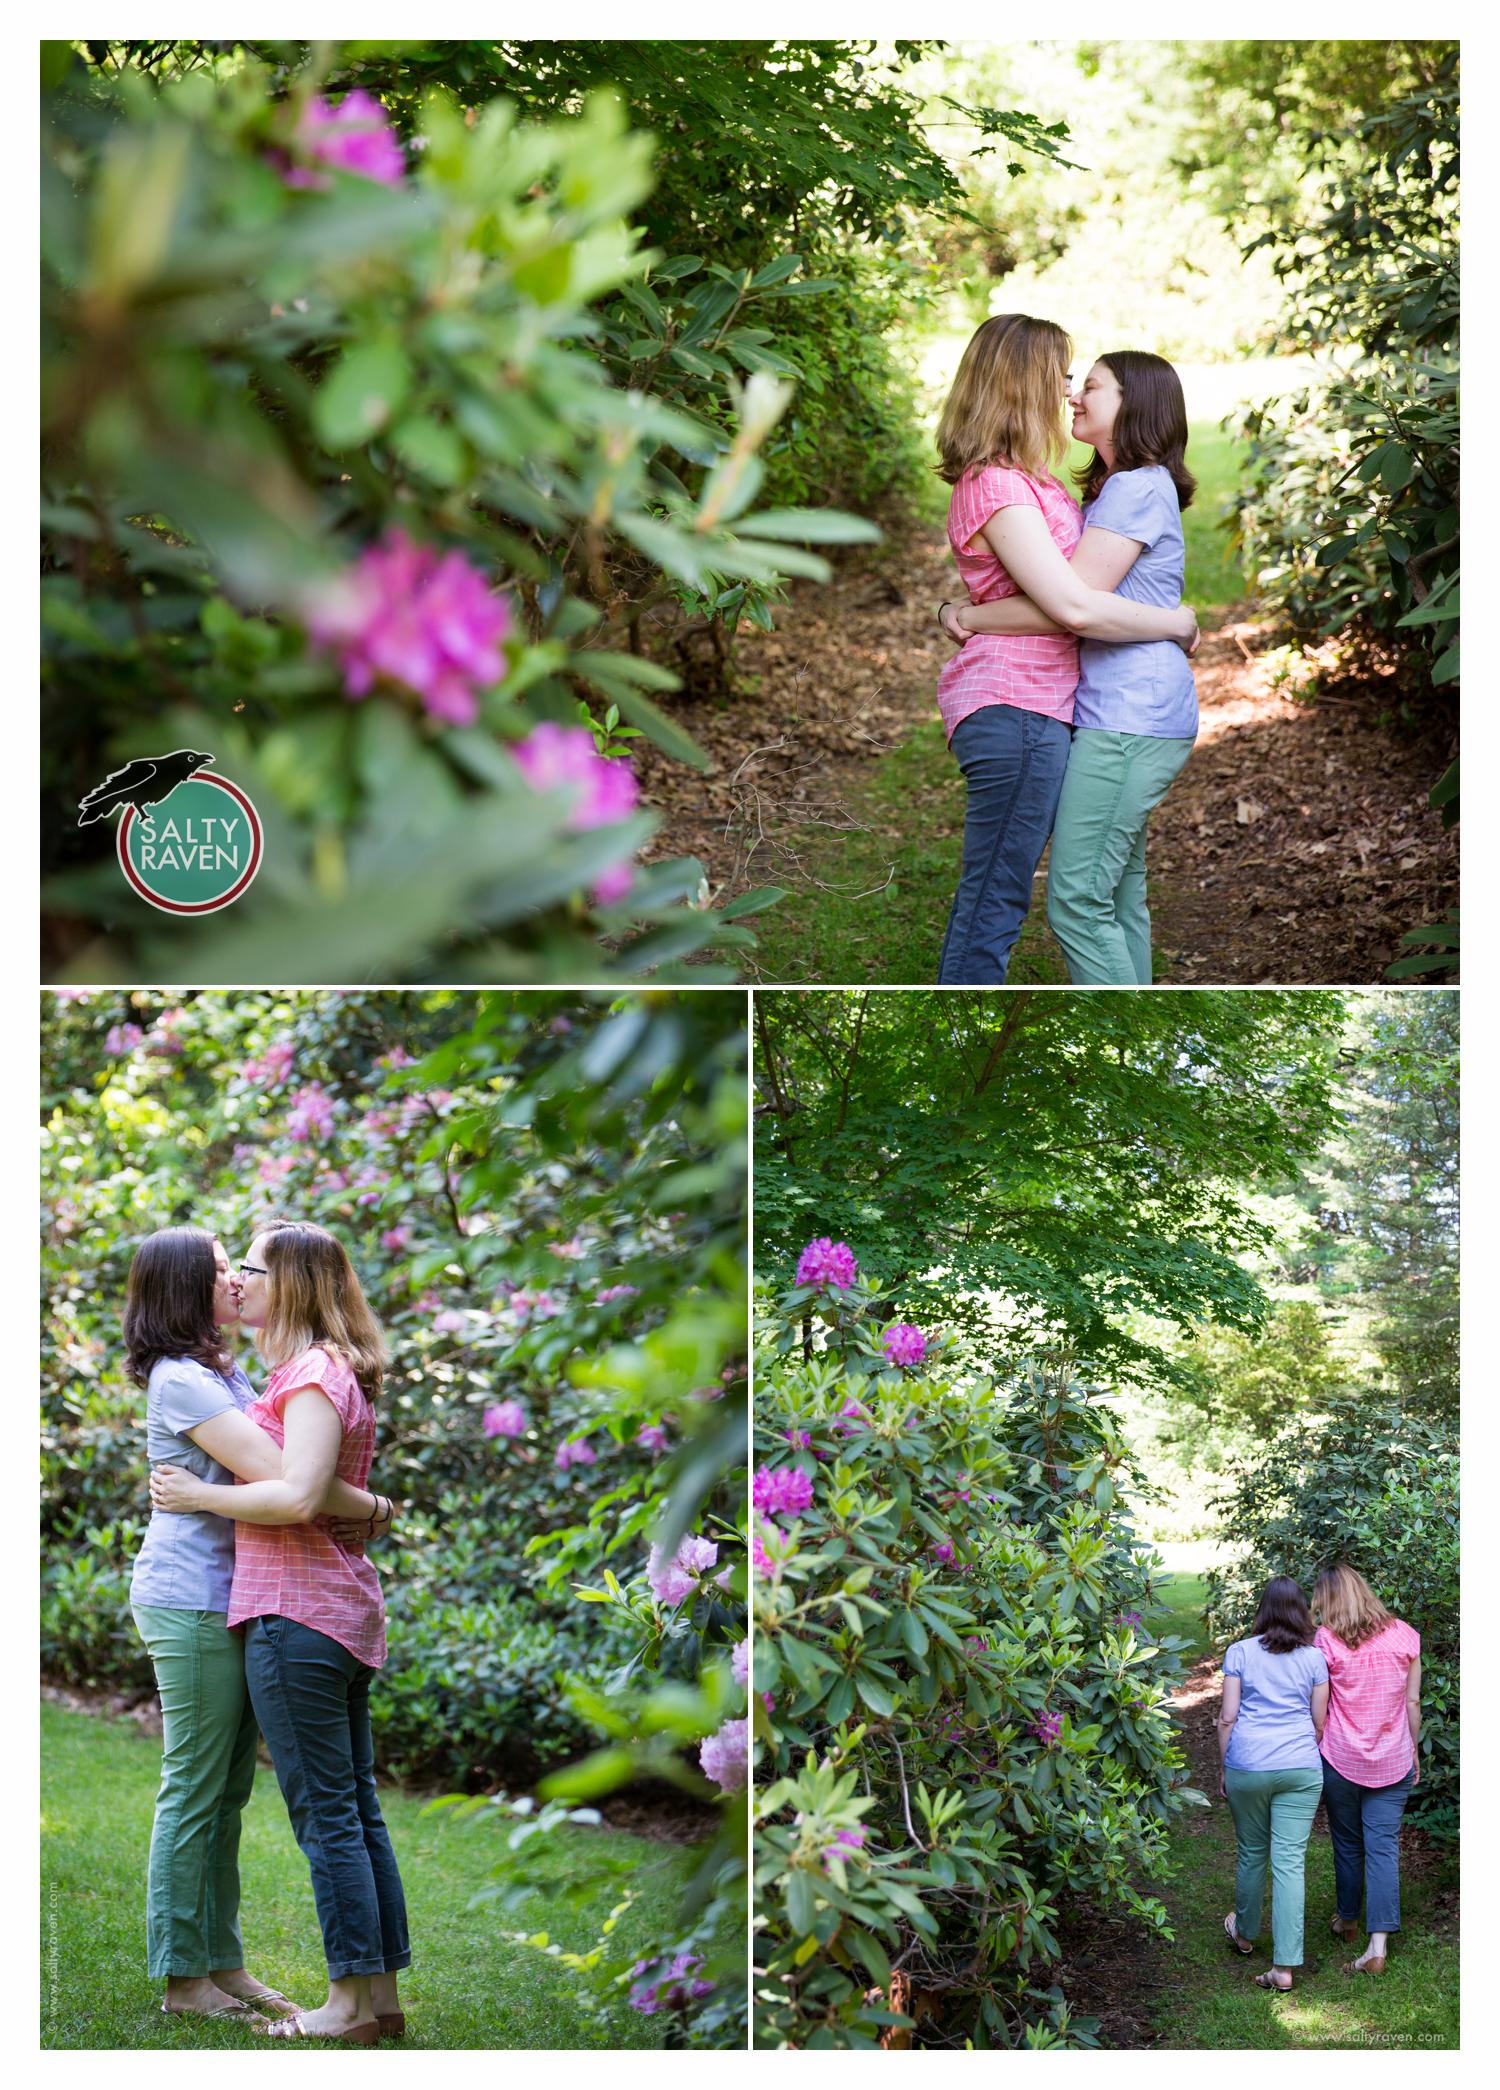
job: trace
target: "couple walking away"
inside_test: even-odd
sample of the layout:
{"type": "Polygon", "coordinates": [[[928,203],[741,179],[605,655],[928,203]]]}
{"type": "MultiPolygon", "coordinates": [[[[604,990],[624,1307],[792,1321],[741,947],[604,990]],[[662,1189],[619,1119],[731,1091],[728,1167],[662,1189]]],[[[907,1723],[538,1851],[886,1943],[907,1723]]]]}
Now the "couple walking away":
{"type": "Polygon", "coordinates": [[[196,1227],[163,1229],[137,1247],[129,1277],[123,1332],[130,1375],[146,1389],[152,1513],[130,1583],[133,1617],[155,1667],[163,1714],[163,1769],[150,1848],[147,1901],[148,1974],[165,1982],[166,2012],[240,2017],[265,2036],[370,2045],[405,2033],[395,1975],[411,1962],[401,1878],[376,1795],[369,1688],[386,1655],[383,1596],[363,1541],[390,1526],[391,1502],[367,1490],[385,1356],[384,1340],[341,1243],[318,1225],[275,1221],[258,1234],[235,1275],[220,1243],[196,1227]],[[240,1816],[253,1788],[258,1730],[265,1736],[298,1843],[309,1863],[330,1981],[325,2004],[307,2013],[246,1973],[239,1923],[240,1816]],[[238,1322],[252,1329],[270,1377],[260,1398],[231,1355],[225,1331],[238,1322]]]}
{"type": "Polygon", "coordinates": [[[1047,912],[1074,984],[1148,985],[1153,980],[1145,850],[1147,820],[1187,762],[1199,725],[1191,656],[1199,641],[1195,614],[1180,604],[1186,563],[1181,516],[1196,488],[1185,462],[1188,429],[1181,381],[1163,358],[1140,351],[1114,351],[1094,362],[1079,390],[1070,389],[1071,340],[1059,326],[1019,314],[990,318],[969,341],[938,427],[939,471],[952,487],[947,532],[969,600],[939,607],[941,625],[959,647],[938,678],[939,712],[968,787],[962,865],[939,965],[940,984],[1000,985],[1031,902],[1034,877],[1050,836],[1047,912]],[[1066,451],[1063,405],[1071,403],[1071,435],[1094,451],[1079,475],[1083,509],[1056,476],[1066,451]]]}
{"type": "Polygon", "coordinates": [[[1356,1937],[1362,1902],[1369,1939],[1362,1955],[1344,1965],[1347,1974],[1383,1974],[1388,1940],[1400,1928],[1399,1831],[1405,1804],[1420,1776],[1420,1636],[1386,1609],[1357,1571],[1342,1565],[1317,1576],[1311,1613],[1296,1581],[1277,1577],[1265,1588],[1250,1636],[1232,1644],[1225,1654],[1223,1695],[1218,1731],[1223,1768],[1219,1790],[1228,1798],[1237,1834],[1236,1908],[1223,1922],[1234,1949],[1249,1955],[1259,1934],[1268,1865],[1271,1876],[1272,1966],[1254,1978],[1258,1986],[1287,1991],[1304,1959],[1305,1850],[1320,1797],[1325,1803],[1334,1856],[1336,1903],[1331,1929],[1346,1942],[1356,1937]]]}

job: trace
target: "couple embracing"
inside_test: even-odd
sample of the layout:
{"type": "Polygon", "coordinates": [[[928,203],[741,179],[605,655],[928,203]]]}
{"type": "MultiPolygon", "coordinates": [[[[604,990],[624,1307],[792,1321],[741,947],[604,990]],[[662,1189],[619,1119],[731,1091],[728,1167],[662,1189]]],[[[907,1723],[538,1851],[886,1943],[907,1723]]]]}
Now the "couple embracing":
{"type": "Polygon", "coordinates": [[[1223,1768],[1219,1787],[1233,1814],[1237,1839],[1236,1908],[1223,1919],[1233,1949],[1248,1956],[1260,1931],[1267,1872],[1271,1875],[1271,1967],[1254,1978],[1259,1987],[1287,1991],[1304,1959],[1305,1850],[1320,1799],[1324,1803],[1333,1847],[1336,1902],[1330,1929],[1343,1940],[1356,1938],[1362,1906],[1368,1935],[1365,1951],[1343,1968],[1350,1975],[1377,1976],[1385,1971],[1388,1937],[1400,1929],[1399,1835],[1406,1801],[1420,1778],[1421,1637],[1406,1621],[1392,1614],[1355,1569],[1342,1564],[1317,1576],[1311,1611],[1296,1580],[1278,1576],[1265,1587],[1250,1634],[1227,1648],[1218,1735],[1223,1768]]]}
{"type": "Polygon", "coordinates": [[[962,867],[938,970],[941,985],[1000,985],[1031,902],[1033,880],[1050,836],[1047,914],[1075,984],[1149,985],[1153,979],[1145,849],[1147,821],[1187,761],[1199,726],[1191,656],[1199,641],[1195,614],[1181,604],[1186,549],[1181,518],[1196,489],[1185,462],[1188,429],[1182,385],[1169,362],[1143,351],[1115,351],[1096,360],[1078,389],[1070,386],[1071,339],[1058,325],[1022,315],[997,315],[980,327],[967,346],[937,431],[941,475],[952,485],[947,533],[969,600],[939,607],[943,630],[959,647],[938,678],[939,712],[968,789],[962,867]],[[1056,475],[1065,452],[1063,406],[1071,405],[1071,435],[1094,451],[1078,475],[1083,509],[1056,475]]]}
{"type": "Polygon", "coordinates": [[[368,1692],[386,1653],[383,1593],[363,1543],[390,1525],[391,1503],[367,1489],[385,1360],[384,1338],[341,1243],[318,1225],[278,1220],[258,1232],[236,1274],[215,1238],[193,1227],[165,1228],[142,1241],[132,1260],[124,1319],[127,1370],[145,1392],[153,1512],[132,1572],[131,1611],[155,1668],[163,1714],[163,1767],[150,1848],[147,1903],[148,1973],[165,1984],[165,2012],[239,2017],[264,2036],[370,2045],[405,2032],[395,1975],[411,1961],[401,1879],[376,1792],[368,1692]],[[265,1737],[297,1840],[308,1861],[330,1982],[325,2004],[308,2012],[246,1973],[239,1921],[240,1816],[254,1785],[258,1731],[265,1737]],[[260,1397],[232,1356],[225,1331],[248,1326],[271,1373],[260,1397]]]}

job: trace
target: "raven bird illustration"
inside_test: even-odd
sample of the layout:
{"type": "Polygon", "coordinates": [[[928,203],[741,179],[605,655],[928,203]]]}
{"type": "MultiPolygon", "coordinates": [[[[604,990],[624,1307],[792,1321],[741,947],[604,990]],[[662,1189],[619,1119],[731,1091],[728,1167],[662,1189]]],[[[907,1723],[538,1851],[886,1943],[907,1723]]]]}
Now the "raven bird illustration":
{"type": "Polygon", "coordinates": [[[147,808],[166,800],[178,785],[215,760],[213,755],[182,749],[160,757],[136,759],[110,775],[79,802],[79,827],[101,819],[117,808],[132,805],[143,816],[147,808]]]}

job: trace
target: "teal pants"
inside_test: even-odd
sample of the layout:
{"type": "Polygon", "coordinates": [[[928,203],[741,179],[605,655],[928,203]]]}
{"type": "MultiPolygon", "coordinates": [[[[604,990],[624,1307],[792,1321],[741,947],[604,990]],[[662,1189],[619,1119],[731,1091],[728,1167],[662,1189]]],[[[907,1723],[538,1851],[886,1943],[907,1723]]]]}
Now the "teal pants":
{"type": "Polygon", "coordinates": [[[1062,947],[1073,984],[1151,985],[1152,981],[1151,926],[1147,904],[1145,843],[1148,819],[1186,763],[1194,741],[1082,728],[1074,733],[1051,842],[1047,886],[1048,922],[1062,947]]]}
{"type": "Polygon", "coordinates": [[[163,1713],[163,1764],[150,1847],[147,1906],[149,1978],[190,1977],[243,1967],[244,1954],[238,1920],[240,1892],[238,1857],[242,1811],[252,1792],[256,1764],[257,1726],[245,1684],[243,1636],[226,1628],[226,1613],[139,1605],[132,1614],[154,1665],[163,1713]]]}
{"type": "Polygon", "coordinates": [[[1225,1768],[1225,1784],[1237,1834],[1236,1927],[1241,1938],[1254,1941],[1260,1930],[1267,1869],[1271,1873],[1273,1964],[1288,1968],[1301,1966],[1304,1956],[1305,1851],[1323,1788],[1322,1769],[1290,1769],[1254,1772],[1225,1768]]]}

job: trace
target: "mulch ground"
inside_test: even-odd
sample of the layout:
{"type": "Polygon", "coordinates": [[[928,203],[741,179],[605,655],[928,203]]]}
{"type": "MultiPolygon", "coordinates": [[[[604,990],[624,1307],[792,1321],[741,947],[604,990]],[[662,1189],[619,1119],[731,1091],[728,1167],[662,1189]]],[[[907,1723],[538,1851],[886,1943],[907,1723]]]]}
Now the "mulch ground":
{"type": "MultiPolygon", "coordinates": [[[[1420,728],[1398,724],[1392,684],[1375,673],[1357,684],[1329,679],[1315,701],[1297,702],[1273,686],[1275,634],[1241,607],[1205,638],[1195,662],[1203,723],[1192,760],[1151,824],[1150,861],[1156,938],[1167,983],[1378,983],[1406,930],[1437,920],[1457,900],[1458,842],[1425,801],[1453,752],[1454,727],[1439,718],[1420,728]]],[[[638,745],[646,799],[666,816],[652,854],[699,856],[718,900],[763,883],[798,884],[798,864],[841,828],[861,823],[860,793],[883,754],[934,712],[934,681],[948,650],[933,621],[933,604],[957,587],[941,533],[920,527],[901,546],[842,557],[828,585],[799,584],[778,613],[775,634],[746,633],[738,640],[741,693],[731,698],[692,694],[704,681],[690,649],[673,661],[690,679],[672,711],[715,760],[706,778],[638,745]]],[[[674,656],[661,632],[649,642],[663,660],[674,656]]],[[[901,980],[902,954],[891,952],[891,981],[901,980]]]]}

